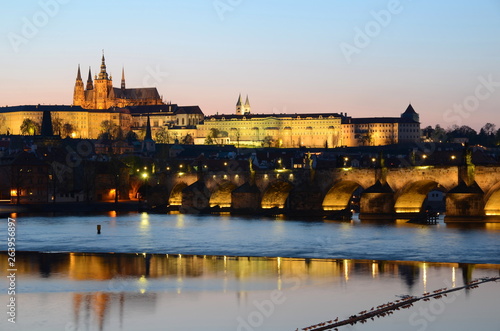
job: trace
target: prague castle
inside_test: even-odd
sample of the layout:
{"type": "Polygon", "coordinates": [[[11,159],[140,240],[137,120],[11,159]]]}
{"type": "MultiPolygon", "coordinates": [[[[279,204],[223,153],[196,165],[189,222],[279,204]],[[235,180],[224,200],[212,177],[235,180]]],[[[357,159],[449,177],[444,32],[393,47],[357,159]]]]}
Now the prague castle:
{"type": "Polygon", "coordinates": [[[112,77],[108,75],[106,69],[105,58],[103,53],[99,75],[96,75],[93,82],[90,67],[87,82],[85,90],[81,74],[79,65],[77,75],[74,91],[73,104],[81,107],[85,109],[108,109],[113,107],[117,107],[121,108],[129,106],[148,105],[159,105],[163,103],[159,94],[156,88],[126,88],[124,69],[122,69],[121,88],[116,88],[112,86],[112,77]]]}
{"type": "Polygon", "coordinates": [[[222,136],[218,140],[242,146],[262,146],[291,148],[304,147],[330,148],[344,146],[373,146],[399,143],[416,142],[420,140],[420,129],[419,116],[410,104],[400,117],[352,118],[343,113],[264,114],[251,114],[248,99],[242,107],[241,94],[237,102],[235,114],[206,116],[203,124],[197,126],[197,143],[203,143],[204,139],[212,132],[217,132],[222,136]]]}
{"type": "Polygon", "coordinates": [[[62,133],[57,128],[65,127],[64,136],[96,139],[103,131],[103,127],[110,125],[120,128],[123,133],[134,131],[141,136],[145,131],[148,117],[151,123],[152,137],[160,142],[172,143],[176,141],[187,143],[204,144],[209,143],[238,145],[240,147],[272,147],[295,148],[300,147],[323,148],[332,148],[342,146],[372,146],[412,142],[418,142],[421,136],[419,117],[411,105],[398,117],[353,118],[344,113],[323,112],[319,113],[285,114],[258,114],[252,112],[248,96],[244,103],[240,94],[233,114],[221,114],[206,116],[198,106],[182,106],[164,103],[155,87],[137,88],[126,88],[125,77],[123,68],[120,88],[113,87],[112,78],[107,72],[103,53],[99,74],[92,79],[90,68],[86,85],[84,86],[79,65],[78,67],[72,106],[26,106],[0,107],[0,134],[27,134],[20,129],[26,118],[40,125],[44,109],[51,112],[56,135],[62,133]]]}

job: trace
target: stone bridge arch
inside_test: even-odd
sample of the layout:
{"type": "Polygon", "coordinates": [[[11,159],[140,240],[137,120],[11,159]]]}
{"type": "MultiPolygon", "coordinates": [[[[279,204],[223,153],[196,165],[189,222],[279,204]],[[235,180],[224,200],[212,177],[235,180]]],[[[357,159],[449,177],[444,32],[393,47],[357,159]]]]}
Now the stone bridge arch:
{"type": "Polygon", "coordinates": [[[484,199],[485,206],[484,207],[484,211],[486,216],[496,216],[500,218],[500,182],[498,182],[490,188],[490,190],[485,194],[484,199]]]}
{"type": "Polygon", "coordinates": [[[444,191],[449,191],[437,182],[433,180],[427,179],[423,179],[409,183],[401,189],[396,192],[395,200],[394,211],[399,214],[406,213],[419,213],[423,211],[424,204],[430,191],[438,188],[444,191]]]}
{"type": "Polygon", "coordinates": [[[232,182],[227,180],[219,183],[215,186],[211,193],[210,200],[210,207],[218,206],[222,208],[227,208],[231,207],[231,195],[232,191],[238,187],[232,182]]]}
{"type": "Polygon", "coordinates": [[[181,206],[182,204],[182,190],[188,186],[189,185],[185,182],[178,182],[173,188],[170,193],[168,200],[168,204],[172,206],[181,206]]]}
{"type": "Polygon", "coordinates": [[[458,185],[459,177],[459,167],[456,166],[450,167],[420,166],[414,166],[416,167],[400,168],[391,168],[387,170],[386,181],[395,192],[400,192],[413,183],[419,181],[433,181],[443,186],[447,191],[458,185]]]}
{"type": "Polygon", "coordinates": [[[287,199],[291,190],[292,190],[294,186],[290,182],[281,180],[277,180],[270,183],[265,190],[262,196],[261,205],[262,209],[268,209],[276,207],[279,208],[284,208],[286,204],[287,199]]]}
{"type": "Polygon", "coordinates": [[[352,180],[340,180],[331,187],[326,194],[323,200],[322,206],[324,211],[329,211],[342,210],[348,208],[353,195],[355,191],[359,188],[365,189],[364,187],[356,181],[352,180]]]}

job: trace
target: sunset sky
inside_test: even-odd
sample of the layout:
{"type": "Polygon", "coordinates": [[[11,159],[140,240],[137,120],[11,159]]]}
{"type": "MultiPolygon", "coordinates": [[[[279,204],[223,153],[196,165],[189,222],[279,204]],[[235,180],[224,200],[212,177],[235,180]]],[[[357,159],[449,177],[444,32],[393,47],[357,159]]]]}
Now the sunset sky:
{"type": "Polygon", "coordinates": [[[107,0],[23,0],[4,3],[0,16],[1,37],[0,105],[43,104],[71,104],[77,67],[80,63],[85,82],[90,65],[94,76],[99,70],[101,54],[104,48],[108,73],[113,74],[114,86],[120,86],[121,67],[124,66],[128,87],[156,86],[166,101],[183,105],[199,105],[206,114],[233,113],[238,94],[249,95],[253,113],[345,112],[354,117],[383,116],[400,116],[410,101],[420,115],[422,127],[439,123],[445,128],[454,124],[470,126],[477,130],[488,121],[500,125],[500,0],[457,1],[405,0],[398,1],[282,0],[147,0],[143,1],[107,0]]]}

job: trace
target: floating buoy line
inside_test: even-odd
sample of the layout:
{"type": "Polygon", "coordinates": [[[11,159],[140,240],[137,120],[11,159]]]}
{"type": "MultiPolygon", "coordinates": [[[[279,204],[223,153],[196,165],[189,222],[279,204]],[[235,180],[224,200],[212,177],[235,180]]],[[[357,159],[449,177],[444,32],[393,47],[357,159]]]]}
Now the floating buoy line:
{"type": "MultiPolygon", "coordinates": [[[[338,327],[348,325],[353,325],[358,323],[367,323],[370,319],[373,320],[377,318],[388,316],[394,313],[394,311],[402,309],[407,309],[413,306],[413,303],[420,300],[428,301],[432,298],[437,299],[447,296],[448,293],[466,289],[473,289],[486,282],[499,281],[500,277],[484,277],[467,283],[463,286],[449,289],[447,288],[443,288],[430,292],[426,292],[419,296],[403,295],[400,299],[393,302],[389,302],[370,309],[362,311],[343,320],[339,320],[338,316],[334,319],[299,329],[303,331],[312,331],[337,330],[338,327]]],[[[299,331],[298,327],[295,331],[299,331]]]]}

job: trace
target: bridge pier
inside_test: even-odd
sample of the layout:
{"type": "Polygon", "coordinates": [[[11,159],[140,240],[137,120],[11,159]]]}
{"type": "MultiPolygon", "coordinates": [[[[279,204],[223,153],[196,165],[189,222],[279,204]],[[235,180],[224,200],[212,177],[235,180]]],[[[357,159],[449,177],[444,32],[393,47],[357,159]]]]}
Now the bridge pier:
{"type": "Polygon", "coordinates": [[[232,210],[238,213],[254,213],[260,210],[261,205],[261,193],[257,186],[253,185],[246,181],[245,183],[231,192],[231,204],[232,210]]]}
{"type": "Polygon", "coordinates": [[[395,195],[393,190],[387,183],[383,184],[378,180],[374,185],[368,188],[361,194],[360,205],[360,213],[359,218],[362,220],[393,220],[395,216],[394,209],[395,199],[395,195]]]}
{"type": "Polygon", "coordinates": [[[210,206],[210,192],[206,186],[204,181],[199,180],[188,186],[182,190],[182,201],[180,209],[181,213],[195,214],[205,212],[210,206]]]}
{"type": "Polygon", "coordinates": [[[319,188],[315,188],[311,186],[304,187],[297,187],[293,189],[290,193],[288,197],[288,204],[290,211],[295,212],[305,212],[309,213],[313,212],[317,214],[319,213],[323,213],[323,209],[322,204],[323,196],[319,188]]]}
{"type": "Polygon", "coordinates": [[[484,193],[475,181],[471,185],[467,185],[465,182],[461,181],[459,185],[449,191],[446,196],[446,208],[445,221],[446,223],[453,222],[483,221],[485,216],[484,209],[484,193]]]}

